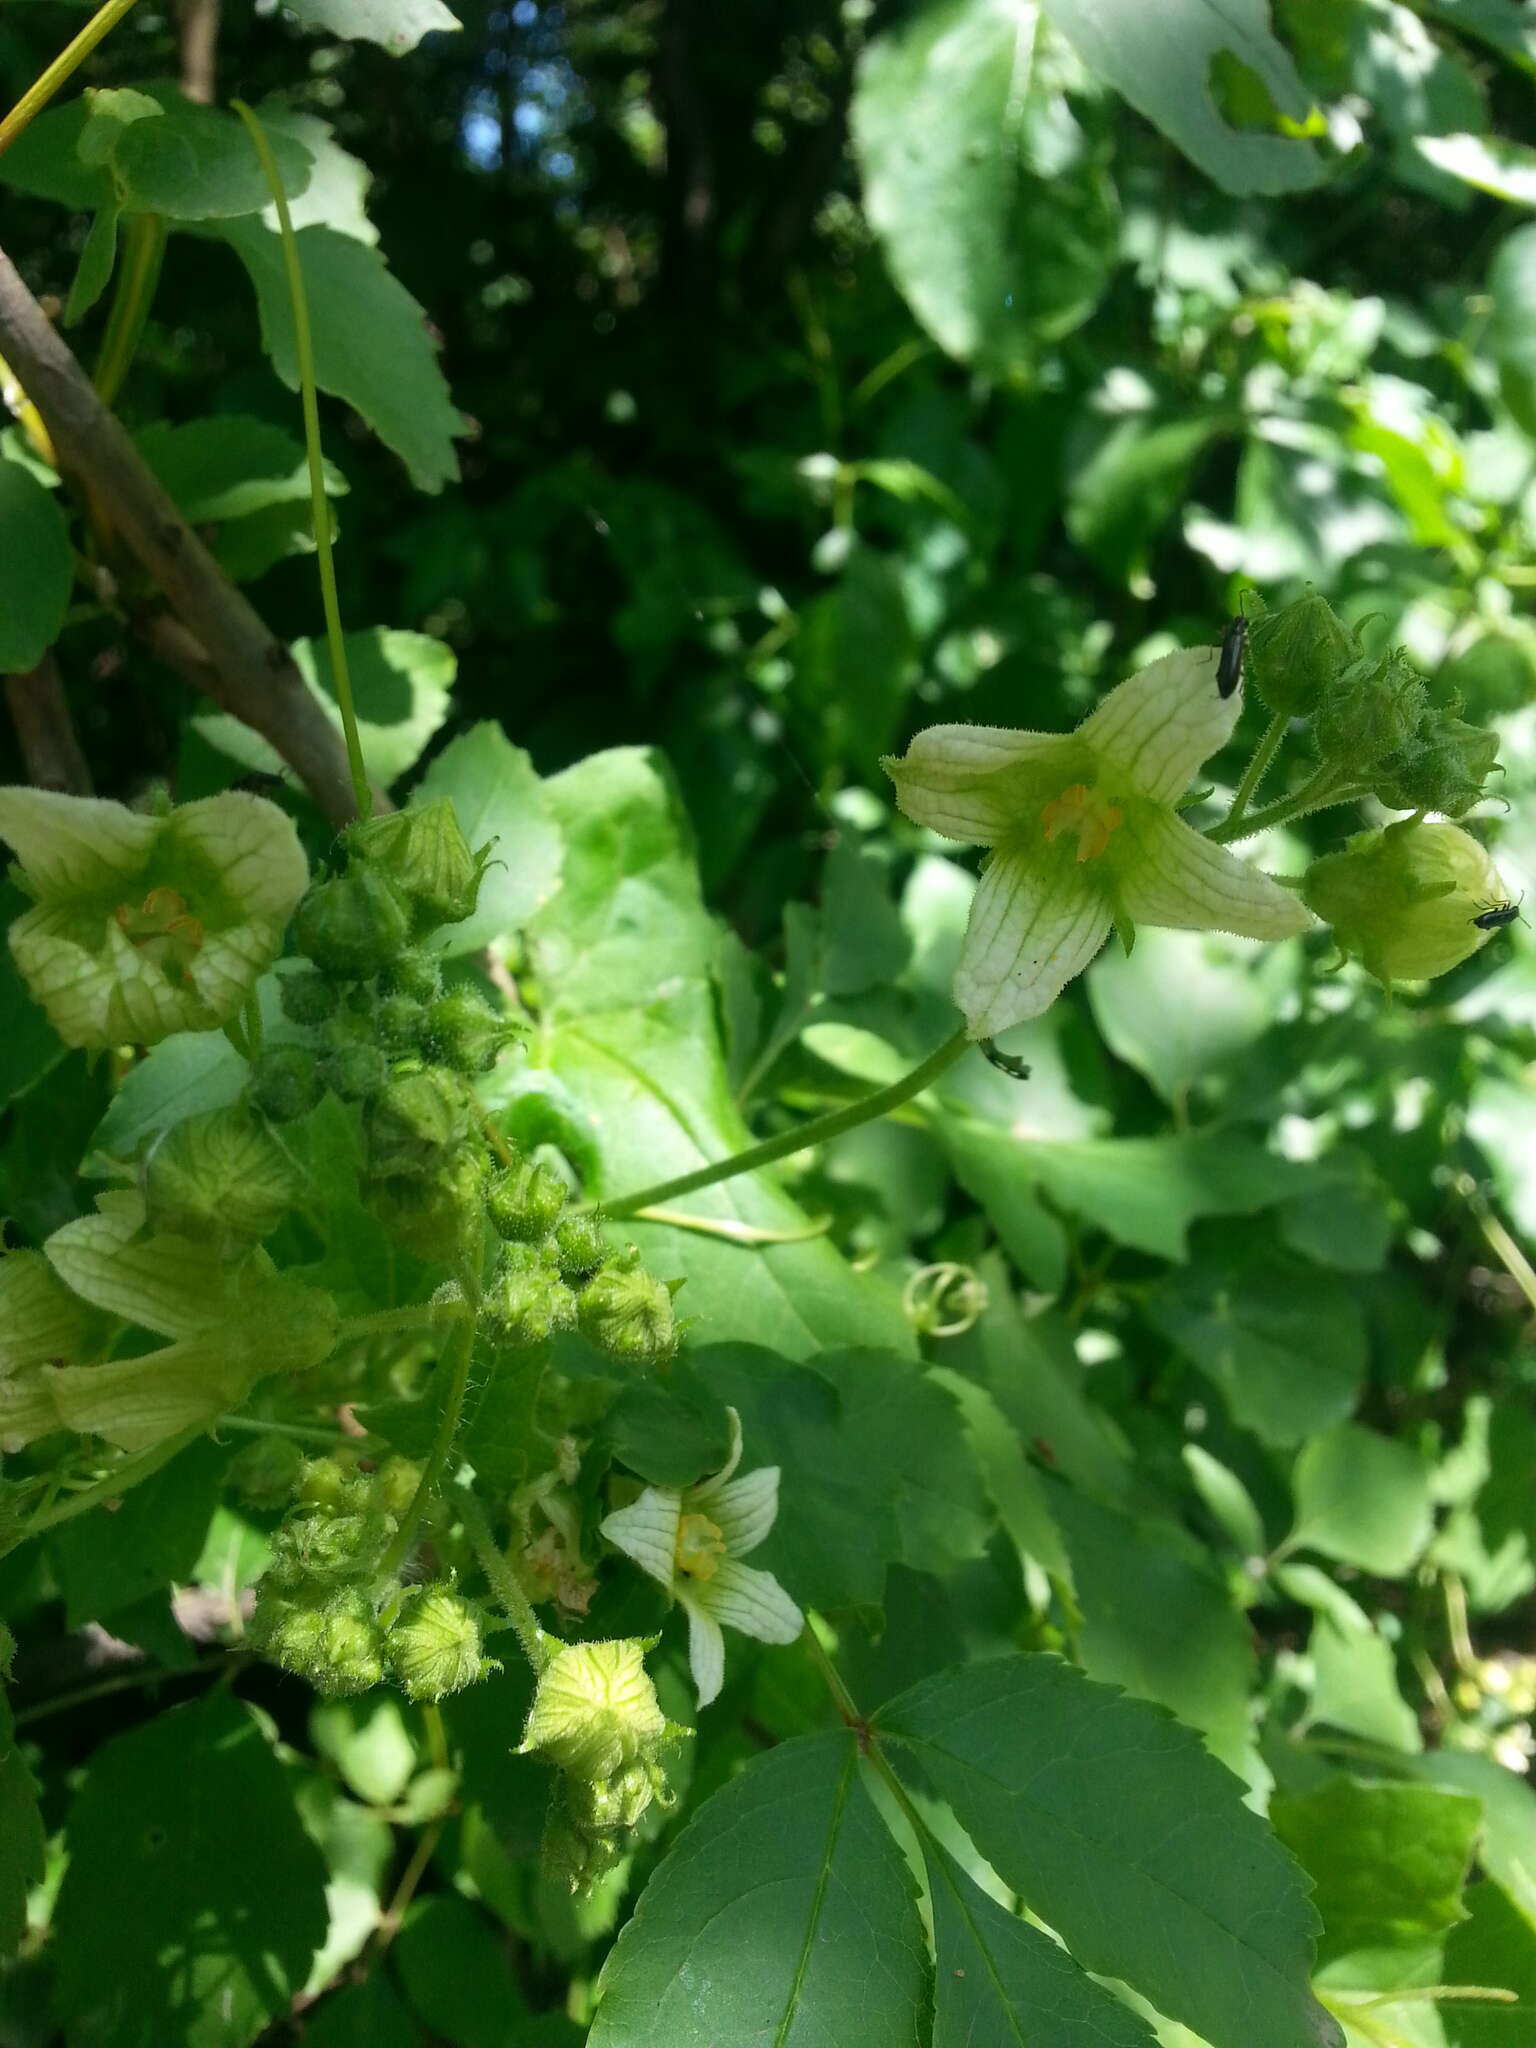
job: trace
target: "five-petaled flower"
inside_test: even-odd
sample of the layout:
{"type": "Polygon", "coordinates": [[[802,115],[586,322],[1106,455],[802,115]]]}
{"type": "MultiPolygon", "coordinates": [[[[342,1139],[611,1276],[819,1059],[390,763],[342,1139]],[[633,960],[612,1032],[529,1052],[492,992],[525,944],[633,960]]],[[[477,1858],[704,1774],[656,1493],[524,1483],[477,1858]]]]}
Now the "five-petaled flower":
{"type": "Polygon", "coordinates": [[[720,1472],[684,1490],[647,1487],[631,1505],[609,1515],[601,1525],[602,1533],[681,1602],[688,1616],[690,1664],[701,1708],[720,1693],[724,1664],[723,1624],[766,1643],[794,1642],[804,1626],[804,1615],[771,1574],[739,1561],[765,1540],[777,1516],[779,1468],[767,1466],[735,1479],[743,1445],[738,1412],[730,1409],[730,1455],[720,1472]]]}
{"type": "Polygon", "coordinates": [[[308,882],[308,864],[291,821],[277,806],[244,792],[227,792],[181,806],[162,816],[139,813],[115,802],[19,787],[0,788],[0,835],[19,856],[14,878],[34,903],[10,928],[9,942],[22,976],[66,1044],[91,1049],[156,1042],[173,1032],[216,1028],[234,1018],[279,950],[285,925],[308,882]]]}
{"type": "Polygon", "coordinates": [[[1257,939],[1281,939],[1307,930],[1312,918],[1294,894],[1188,826],[1174,808],[1200,765],[1229,739],[1240,711],[1241,692],[1222,698],[1216,687],[1218,650],[1200,647],[1167,655],[1120,685],[1069,735],[961,725],[937,726],[918,733],[904,757],[885,760],[903,813],[944,836],[991,848],[970,915],[953,989],[972,1038],[985,1039],[1046,1010],[1068,981],[1089,965],[1113,926],[1129,944],[1137,923],[1188,929],[1218,929],[1257,939]]]}

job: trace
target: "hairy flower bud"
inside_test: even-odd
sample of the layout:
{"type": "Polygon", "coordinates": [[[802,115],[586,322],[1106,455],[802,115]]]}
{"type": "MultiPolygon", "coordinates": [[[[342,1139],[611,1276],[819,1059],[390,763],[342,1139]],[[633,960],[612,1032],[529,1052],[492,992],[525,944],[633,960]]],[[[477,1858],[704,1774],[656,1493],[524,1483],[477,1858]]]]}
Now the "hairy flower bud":
{"type": "Polygon", "coordinates": [[[603,1237],[600,1217],[591,1214],[562,1216],[554,1226],[553,1243],[561,1272],[567,1279],[584,1280],[597,1271],[607,1255],[608,1249],[603,1237]]]}
{"type": "Polygon", "coordinates": [[[369,1172],[377,1177],[430,1175],[438,1170],[463,1140],[468,1130],[468,1109],[462,1085],[456,1076],[441,1068],[431,1067],[395,1077],[366,1106],[364,1128],[369,1172]]]}
{"type": "Polygon", "coordinates": [[[334,983],[317,969],[307,968],[279,975],[278,981],[279,999],[284,1015],[292,1022],[303,1027],[315,1027],[327,1021],[335,1011],[339,997],[334,983]]]}
{"type": "Polygon", "coordinates": [[[403,948],[409,939],[409,917],[405,905],[386,879],[367,868],[355,868],[345,875],[312,886],[299,905],[294,921],[294,937],[298,950],[324,972],[342,979],[364,980],[380,972],[403,948]]]}
{"type": "Polygon", "coordinates": [[[308,1047],[295,1044],[280,1044],[264,1048],[253,1061],[248,1086],[249,1098],[258,1111],[273,1123],[293,1121],[318,1105],[325,1089],[316,1055],[308,1047]]]}
{"type": "Polygon", "coordinates": [[[494,1228],[503,1239],[535,1243],[550,1235],[567,1199],[567,1190],[560,1177],[545,1165],[526,1159],[517,1161],[496,1178],[488,1195],[487,1210],[494,1228]]]}
{"type": "Polygon", "coordinates": [[[427,1017],[425,1006],[414,996],[398,991],[381,998],[371,1013],[371,1023],[380,1043],[397,1053],[417,1050],[425,1037],[427,1017]]]}
{"type": "Polygon", "coordinates": [[[368,819],[349,827],[345,838],[353,859],[386,878],[409,904],[417,937],[439,925],[460,922],[474,911],[485,856],[472,853],[447,799],[368,819]]]}
{"type": "Polygon", "coordinates": [[[1428,709],[1427,689],[1417,671],[1400,651],[1392,650],[1380,655],[1362,655],[1336,676],[1314,712],[1313,731],[1320,760],[1357,781],[1370,782],[1377,769],[1401,757],[1417,736],[1428,709]]]}
{"type": "Polygon", "coordinates": [[[389,967],[386,978],[390,992],[408,997],[424,1007],[432,1002],[442,993],[441,963],[438,957],[422,948],[413,948],[399,954],[389,967]]]}
{"type": "Polygon", "coordinates": [[[605,1780],[638,1761],[653,1758],[671,1733],[643,1661],[648,1644],[638,1639],[618,1639],[566,1646],[556,1651],[540,1676],[519,1754],[540,1753],[574,1779],[605,1780]]]}
{"type": "Polygon", "coordinates": [[[1255,691],[1272,713],[1293,717],[1309,717],[1339,675],[1360,657],[1359,642],[1320,595],[1309,593],[1293,603],[1251,618],[1247,641],[1247,670],[1255,691]]]}
{"type": "Polygon", "coordinates": [[[235,1105],[188,1118],[164,1132],[151,1147],[142,1169],[146,1217],[151,1228],[217,1246],[226,1257],[248,1250],[273,1230],[304,1190],[300,1172],[288,1153],[247,1107],[235,1105]]]}
{"type": "Polygon", "coordinates": [[[453,988],[435,1001],[426,1012],[425,1037],[435,1056],[461,1073],[472,1076],[490,1072],[503,1049],[522,1040],[525,1028],[519,1021],[495,1012],[477,993],[466,987],[453,988]]]}
{"type": "Polygon", "coordinates": [[[390,1072],[388,1058],[379,1047],[370,1043],[357,1042],[338,1045],[325,1055],[321,1068],[324,1081],[338,1097],[345,1101],[364,1101],[378,1094],[388,1082],[390,1072]]]}
{"type": "Polygon", "coordinates": [[[282,1509],[292,1496],[303,1465],[303,1455],[298,1445],[290,1439],[263,1433],[252,1439],[235,1454],[226,1469],[226,1486],[241,1503],[258,1510],[271,1511],[282,1509]]]}
{"type": "Polygon", "coordinates": [[[506,1245],[479,1308],[479,1328],[485,1339],[497,1348],[526,1349],[545,1341],[556,1331],[571,1327],[576,1319],[576,1300],[561,1279],[553,1258],[532,1245],[514,1243],[506,1245]]]}
{"type": "Polygon", "coordinates": [[[1418,731],[1400,753],[1382,764],[1372,783],[1373,793],[1390,809],[1437,812],[1459,818],[1481,798],[1486,780],[1496,765],[1499,742],[1496,734],[1460,719],[1460,699],[1453,697],[1446,705],[1428,708],[1418,731]]]}
{"type": "Polygon", "coordinates": [[[677,1345],[677,1329],[671,1289],[644,1269],[637,1248],[630,1246],[590,1278],[578,1297],[578,1326],[589,1340],[623,1362],[643,1368],[661,1365],[671,1358],[677,1345]]]}
{"type": "Polygon", "coordinates": [[[350,1696],[369,1689],[384,1677],[383,1638],[369,1596],[360,1588],[347,1588],[333,1598],[328,1608],[315,1658],[306,1674],[318,1692],[334,1697],[350,1696]]]}
{"type": "Polygon", "coordinates": [[[411,1589],[386,1636],[385,1651],[390,1670],[410,1700],[434,1702],[477,1681],[489,1668],[482,1654],[481,1618],[478,1609],[458,1595],[438,1586],[411,1589]]]}
{"type": "Polygon", "coordinates": [[[1302,893],[1310,908],[1332,925],[1341,952],[1357,958],[1385,984],[1434,978],[1463,962],[1490,937],[1475,919],[1504,901],[1506,890],[1485,848],[1462,829],[1449,823],[1406,821],[1352,838],[1341,852],[1323,857],[1309,870],[1302,893]]]}
{"type": "Polygon", "coordinates": [[[357,1513],[368,1506],[370,1493],[369,1482],[350,1459],[330,1456],[308,1460],[303,1466],[294,1489],[297,1501],[303,1506],[320,1509],[329,1514],[357,1513]]]}

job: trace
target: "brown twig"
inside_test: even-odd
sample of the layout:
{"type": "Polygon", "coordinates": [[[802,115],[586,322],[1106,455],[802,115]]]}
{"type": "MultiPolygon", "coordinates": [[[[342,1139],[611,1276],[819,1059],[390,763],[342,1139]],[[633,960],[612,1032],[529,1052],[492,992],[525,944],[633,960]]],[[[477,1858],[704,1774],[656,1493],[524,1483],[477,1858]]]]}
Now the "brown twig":
{"type": "Polygon", "coordinates": [[[177,10],[181,88],[187,98],[201,104],[212,104],[216,97],[217,44],[222,0],[177,0],[177,10]]]}
{"type": "Polygon", "coordinates": [[[89,769],[74,728],[55,657],[50,650],[31,672],[9,674],[4,678],[5,696],[29,782],[38,788],[76,795],[91,795],[93,787],[89,769]]]}
{"type": "Polygon", "coordinates": [[[107,410],[4,251],[0,249],[0,352],[48,427],[64,473],[84,491],[167,599],[203,659],[195,680],[214,701],[268,740],[333,823],[345,823],[356,814],[343,740],[305,684],[287,648],[272,635],[243,594],[225,576],[142,459],[119,421],[107,410]]]}

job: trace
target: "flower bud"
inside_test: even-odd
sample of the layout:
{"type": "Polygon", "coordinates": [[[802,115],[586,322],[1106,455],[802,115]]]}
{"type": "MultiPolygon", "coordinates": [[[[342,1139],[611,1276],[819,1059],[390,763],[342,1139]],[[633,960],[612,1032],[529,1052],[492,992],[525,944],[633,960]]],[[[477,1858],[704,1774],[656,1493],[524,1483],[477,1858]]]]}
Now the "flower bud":
{"type": "Polygon", "coordinates": [[[553,1241],[560,1270],[567,1279],[582,1280],[596,1272],[609,1252],[603,1237],[600,1218],[591,1214],[561,1216],[554,1228],[553,1241]]]}
{"type": "Polygon", "coordinates": [[[637,1639],[619,1639],[566,1646],[556,1651],[539,1678],[519,1754],[540,1753],[575,1780],[605,1780],[638,1761],[652,1758],[672,1733],[643,1662],[647,1644],[637,1639]]]}
{"type": "Polygon", "coordinates": [[[1248,675],[1257,693],[1272,713],[1293,717],[1309,717],[1337,677],[1360,656],[1358,641],[1321,596],[1311,592],[1292,603],[1252,618],[1247,639],[1248,675]]]}
{"type": "Polygon", "coordinates": [[[266,1127],[245,1106],[235,1105],[188,1118],[164,1132],[147,1154],[142,1171],[146,1217],[151,1228],[217,1246],[223,1256],[231,1256],[249,1249],[272,1231],[304,1191],[300,1169],[266,1127]]]}
{"type": "Polygon", "coordinates": [[[342,979],[365,980],[378,973],[402,950],[409,938],[409,916],[403,902],[385,879],[368,868],[355,868],[345,875],[312,886],[299,905],[294,922],[294,939],[298,950],[324,972],[342,979]]]}
{"type": "Polygon", "coordinates": [[[413,1502],[422,1477],[422,1468],[417,1462],[394,1454],[380,1466],[374,1480],[374,1488],[377,1501],[386,1512],[398,1518],[404,1516],[413,1502]]]}
{"type": "Polygon", "coordinates": [[[331,1514],[357,1513],[369,1505],[369,1483],[350,1460],[331,1456],[305,1461],[294,1490],[296,1499],[302,1506],[317,1508],[331,1514]]]}
{"type": "Polygon", "coordinates": [[[386,1635],[385,1651],[391,1673],[411,1700],[434,1702],[477,1681],[488,1668],[482,1653],[481,1621],[478,1610],[465,1599],[440,1587],[421,1587],[408,1591],[403,1607],[386,1635]]]}
{"type": "Polygon", "coordinates": [[[265,1048],[253,1061],[248,1086],[249,1098],[258,1111],[271,1122],[282,1123],[296,1119],[315,1107],[323,1095],[324,1085],[316,1056],[308,1047],[296,1044],[282,1044],[265,1048]]]}
{"type": "Polygon", "coordinates": [[[304,1027],[318,1026],[331,1017],[337,1006],[338,996],[334,983],[317,969],[307,968],[281,975],[278,983],[280,1005],[284,1014],[291,1022],[304,1027]]]}
{"type": "Polygon", "coordinates": [[[1380,656],[1362,655],[1336,676],[1313,713],[1313,730],[1318,753],[1324,764],[1347,772],[1351,781],[1369,781],[1378,767],[1400,756],[1417,736],[1429,706],[1424,681],[1404,655],[1394,649],[1380,656]]]}
{"type": "Polygon", "coordinates": [[[347,828],[346,841],[354,860],[386,878],[409,904],[417,937],[439,925],[460,922],[475,910],[484,858],[471,852],[449,801],[441,800],[372,818],[347,828]]]}
{"type": "Polygon", "coordinates": [[[630,1246],[589,1279],[578,1298],[578,1326],[589,1340],[623,1362],[643,1368],[664,1364],[676,1352],[677,1332],[671,1289],[644,1269],[637,1248],[630,1246]]]}
{"type": "Polygon", "coordinates": [[[590,1834],[623,1832],[635,1826],[659,1795],[663,1805],[671,1803],[665,1796],[665,1780],[658,1765],[649,1760],[638,1760],[607,1778],[593,1780],[570,1775],[563,1785],[565,1811],[581,1831],[590,1834]]]}
{"type": "Polygon", "coordinates": [[[520,1042],[526,1033],[520,1021],[498,1014],[472,989],[459,986],[435,1000],[426,1013],[426,1039],[435,1056],[462,1074],[473,1076],[489,1072],[506,1046],[520,1042]]]}
{"type": "Polygon", "coordinates": [[[1383,983],[1431,979],[1460,964],[1487,941],[1489,934],[1475,923],[1477,916],[1505,899],[1506,890],[1485,848],[1457,825],[1407,820],[1378,831],[1355,836],[1343,850],[1316,861],[1304,881],[1303,896],[1311,910],[1331,924],[1341,952],[1358,959],[1383,983]]]}
{"type": "Polygon", "coordinates": [[[317,1651],[306,1674],[318,1692],[331,1697],[351,1696],[371,1688],[384,1677],[383,1638],[368,1594],[360,1588],[346,1588],[329,1603],[317,1651]]]}
{"type": "Polygon", "coordinates": [[[506,1246],[479,1308],[479,1331],[497,1349],[526,1349],[545,1341],[557,1330],[570,1328],[576,1320],[576,1300],[561,1279],[552,1257],[545,1257],[540,1248],[515,1242],[506,1246]]]}
{"type": "Polygon", "coordinates": [[[291,1439],[265,1434],[254,1438],[235,1454],[226,1469],[226,1486],[242,1504],[258,1510],[272,1511],[282,1509],[292,1496],[303,1465],[303,1453],[291,1439]]]}
{"type": "Polygon", "coordinates": [[[377,1177],[429,1175],[435,1172],[462,1142],[468,1130],[468,1113],[463,1087],[456,1076],[439,1067],[430,1067],[395,1077],[366,1106],[364,1127],[369,1173],[377,1177]]]}
{"type": "Polygon", "coordinates": [[[477,1256],[483,1236],[483,1204],[487,1169],[481,1155],[466,1147],[429,1177],[401,1176],[366,1182],[365,1195],[377,1219],[399,1244],[421,1258],[440,1264],[453,1264],[465,1250],[477,1256]]]}
{"type": "Polygon", "coordinates": [[[567,1199],[567,1190],[560,1177],[545,1165],[526,1159],[519,1160],[495,1179],[487,1200],[487,1210],[494,1228],[503,1239],[535,1243],[549,1236],[567,1199]]]}
{"type": "Polygon", "coordinates": [[[1459,818],[1480,799],[1485,784],[1496,763],[1499,743],[1496,734],[1461,720],[1459,700],[1453,697],[1446,705],[1429,708],[1418,731],[1400,753],[1381,765],[1372,783],[1373,792],[1388,809],[1434,811],[1459,818]]]}
{"type": "Polygon", "coordinates": [[[558,1794],[548,1810],[541,1848],[541,1869],[552,1885],[585,1898],[618,1861],[623,1852],[622,1837],[615,1833],[584,1830],[566,1810],[558,1794]]]}
{"type": "Polygon", "coordinates": [[[344,1101],[364,1101],[378,1094],[388,1082],[390,1070],[387,1055],[376,1045],[359,1042],[339,1044],[325,1056],[321,1069],[325,1083],[344,1101]]]}
{"type": "Polygon", "coordinates": [[[434,1001],[442,992],[441,964],[438,957],[421,948],[412,948],[398,955],[388,968],[387,979],[390,991],[410,998],[424,1006],[434,1001]]]}
{"type": "Polygon", "coordinates": [[[417,1050],[425,1036],[427,1012],[422,1002],[412,995],[398,991],[382,997],[372,1011],[371,1021],[379,1042],[397,1054],[417,1050]]]}

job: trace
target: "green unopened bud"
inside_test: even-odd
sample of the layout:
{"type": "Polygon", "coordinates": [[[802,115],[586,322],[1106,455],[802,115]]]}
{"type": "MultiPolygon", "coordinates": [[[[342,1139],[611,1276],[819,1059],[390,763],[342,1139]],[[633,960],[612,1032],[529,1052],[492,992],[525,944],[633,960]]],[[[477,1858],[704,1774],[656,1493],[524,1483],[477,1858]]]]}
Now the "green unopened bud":
{"type": "Polygon", "coordinates": [[[399,1244],[421,1258],[441,1264],[454,1264],[465,1251],[477,1259],[483,1235],[483,1206],[487,1169],[481,1155],[466,1147],[430,1177],[402,1176],[366,1182],[366,1198],[382,1225],[399,1244]]]}
{"type": "Polygon", "coordinates": [[[386,1512],[399,1518],[404,1516],[413,1502],[421,1481],[422,1467],[415,1461],[396,1455],[385,1460],[375,1475],[374,1488],[378,1503],[386,1512]]]}
{"type": "Polygon", "coordinates": [[[1314,711],[1335,679],[1360,657],[1358,641],[1321,596],[1311,592],[1295,602],[1253,618],[1247,635],[1247,667],[1251,684],[1271,712],[1289,717],[1307,717],[1314,711]]]}
{"type": "Polygon", "coordinates": [[[304,1463],[294,1490],[297,1501],[304,1506],[318,1508],[330,1514],[359,1513],[369,1504],[370,1490],[367,1478],[358,1472],[354,1461],[334,1456],[310,1459],[304,1463]]]}
{"type": "Polygon", "coordinates": [[[678,1339],[671,1289],[644,1269],[637,1248],[630,1246],[594,1275],[578,1296],[578,1324],[583,1335],[621,1361],[642,1368],[663,1364],[673,1356],[678,1339]]]}
{"type": "Polygon", "coordinates": [[[380,1682],[384,1676],[383,1639],[369,1595],[360,1588],[347,1588],[333,1599],[326,1612],[318,1649],[306,1674],[317,1691],[332,1697],[353,1696],[380,1682]]]}
{"type": "Polygon", "coordinates": [[[416,933],[419,937],[439,925],[460,922],[475,910],[484,858],[470,851],[450,802],[439,801],[376,817],[350,827],[345,837],[353,858],[386,878],[411,905],[416,933]]]}
{"type": "Polygon", "coordinates": [[[424,949],[413,948],[399,955],[391,964],[386,977],[390,991],[410,998],[424,1007],[434,1001],[442,992],[441,959],[424,949]]]}
{"type": "Polygon", "coordinates": [[[1419,733],[1429,703],[1424,681],[1404,655],[1394,649],[1380,656],[1363,655],[1336,676],[1314,712],[1313,733],[1321,761],[1354,781],[1369,781],[1379,766],[1399,758],[1419,733]]]}
{"type": "Polygon", "coordinates": [[[384,1052],[375,1044],[351,1043],[337,1046],[326,1055],[321,1070],[326,1084],[344,1101],[364,1101],[378,1094],[389,1080],[389,1062],[384,1052]]]}
{"type": "MultiPolygon", "coordinates": [[[[573,1776],[566,1779],[563,1789],[565,1810],[578,1827],[587,1834],[620,1832],[633,1828],[667,1787],[659,1765],[648,1759],[638,1760],[606,1779],[591,1780],[573,1776]]],[[[662,1804],[671,1803],[663,1795],[662,1804]]]]}
{"type": "Polygon", "coordinates": [[[249,1632],[254,1645],[284,1670],[307,1676],[319,1659],[326,1628],[326,1614],[322,1606],[292,1601],[278,1590],[269,1573],[262,1581],[249,1632]]]}
{"type": "Polygon", "coordinates": [[[653,1758],[672,1733],[643,1662],[647,1644],[634,1638],[564,1646],[556,1652],[539,1678],[519,1754],[540,1753],[576,1780],[608,1780],[635,1762],[653,1758]]]}
{"type": "Polygon", "coordinates": [[[603,1237],[600,1218],[592,1214],[562,1216],[555,1226],[553,1236],[554,1247],[561,1272],[567,1279],[584,1280],[597,1271],[608,1254],[608,1248],[603,1237]]]}
{"type": "Polygon", "coordinates": [[[1459,818],[1480,799],[1485,784],[1496,763],[1499,745],[1497,735],[1460,719],[1460,700],[1454,698],[1444,706],[1429,708],[1418,731],[1401,753],[1382,764],[1372,783],[1373,793],[1390,809],[1438,812],[1459,818]]]}
{"type": "Polygon", "coordinates": [[[494,1228],[503,1239],[535,1243],[549,1236],[567,1200],[567,1189],[558,1175],[545,1165],[529,1160],[519,1160],[497,1177],[488,1195],[487,1210],[494,1228]]]}
{"type": "Polygon", "coordinates": [[[1307,874],[1302,895],[1311,909],[1332,925],[1341,952],[1357,958],[1384,983],[1430,979],[1451,970],[1486,943],[1490,935],[1475,920],[1505,901],[1505,888],[1485,848],[1456,825],[1407,821],[1353,838],[1341,852],[1317,860],[1307,874]]]}
{"type": "Polygon", "coordinates": [[[479,1326],[482,1336],[496,1348],[525,1349],[541,1343],[557,1331],[572,1327],[576,1320],[576,1299],[562,1280],[553,1259],[534,1246],[516,1243],[506,1245],[480,1305],[479,1326]]]}
{"type": "Polygon", "coordinates": [[[436,1056],[459,1072],[472,1076],[490,1072],[503,1049],[522,1040],[524,1028],[519,1021],[497,1013],[469,987],[450,990],[431,1005],[426,1017],[426,1040],[436,1056]]]}
{"type": "Polygon", "coordinates": [[[303,1027],[314,1027],[324,1023],[335,1012],[338,996],[334,982],[316,969],[306,968],[280,975],[278,983],[280,1006],[288,1020],[303,1027]]]}
{"type": "Polygon", "coordinates": [[[289,1154],[250,1109],[238,1104],[189,1118],[171,1127],[153,1145],[143,1165],[143,1188],[147,1221],[152,1229],[215,1245],[225,1257],[245,1251],[269,1234],[303,1193],[302,1175],[289,1154]]]}
{"type": "Polygon", "coordinates": [[[278,1586],[291,1590],[309,1579],[330,1582],[371,1578],[396,1528],[393,1518],[371,1506],[361,1511],[333,1514],[321,1512],[295,1515],[284,1522],[273,1538],[269,1575],[278,1586]]]}
{"type": "Polygon", "coordinates": [[[548,1811],[541,1848],[542,1872],[553,1885],[585,1898],[619,1860],[624,1846],[621,1834],[584,1829],[556,1796],[548,1811]]]}
{"type": "Polygon", "coordinates": [[[314,885],[300,902],[293,926],[297,949],[328,974],[344,979],[363,980],[376,975],[406,946],[409,936],[409,915],[398,894],[382,876],[367,868],[355,868],[346,875],[314,885]]]}
{"type": "Polygon", "coordinates": [[[249,1098],[262,1115],[275,1124],[292,1121],[317,1106],[325,1089],[316,1056],[308,1047],[295,1044],[281,1044],[265,1048],[253,1061],[248,1086],[249,1098]]]}
{"type": "Polygon", "coordinates": [[[424,1004],[414,996],[398,991],[382,997],[372,1012],[372,1023],[380,1043],[398,1054],[418,1049],[425,1035],[427,1014],[424,1004]]]}
{"type": "Polygon", "coordinates": [[[394,1078],[367,1104],[364,1126],[369,1172],[378,1177],[428,1175],[438,1170],[462,1142],[468,1130],[468,1110],[463,1087],[456,1076],[441,1068],[430,1067],[394,1078]]]}
{"type": "Polygon", "coordinates": [[[235,1454],[226,1469],[226,1487],[243,1504],[255,1509],[268,1511],[281,1509],[292,1496],[303,1465],[303,1454],[293,1440],[273,1435],[262,1435],[254,1438],[235,1454]]]}
{"type": "Polygon", "coordinates": [[[386,1636],[386,1654],[391,1673],[411,1700],[434,1702],[477,1681],[489,1668],[483,1656],[480,1613],[470,1602],[440,1587],[425,1587],[411,1590],[386,1636]]]}

